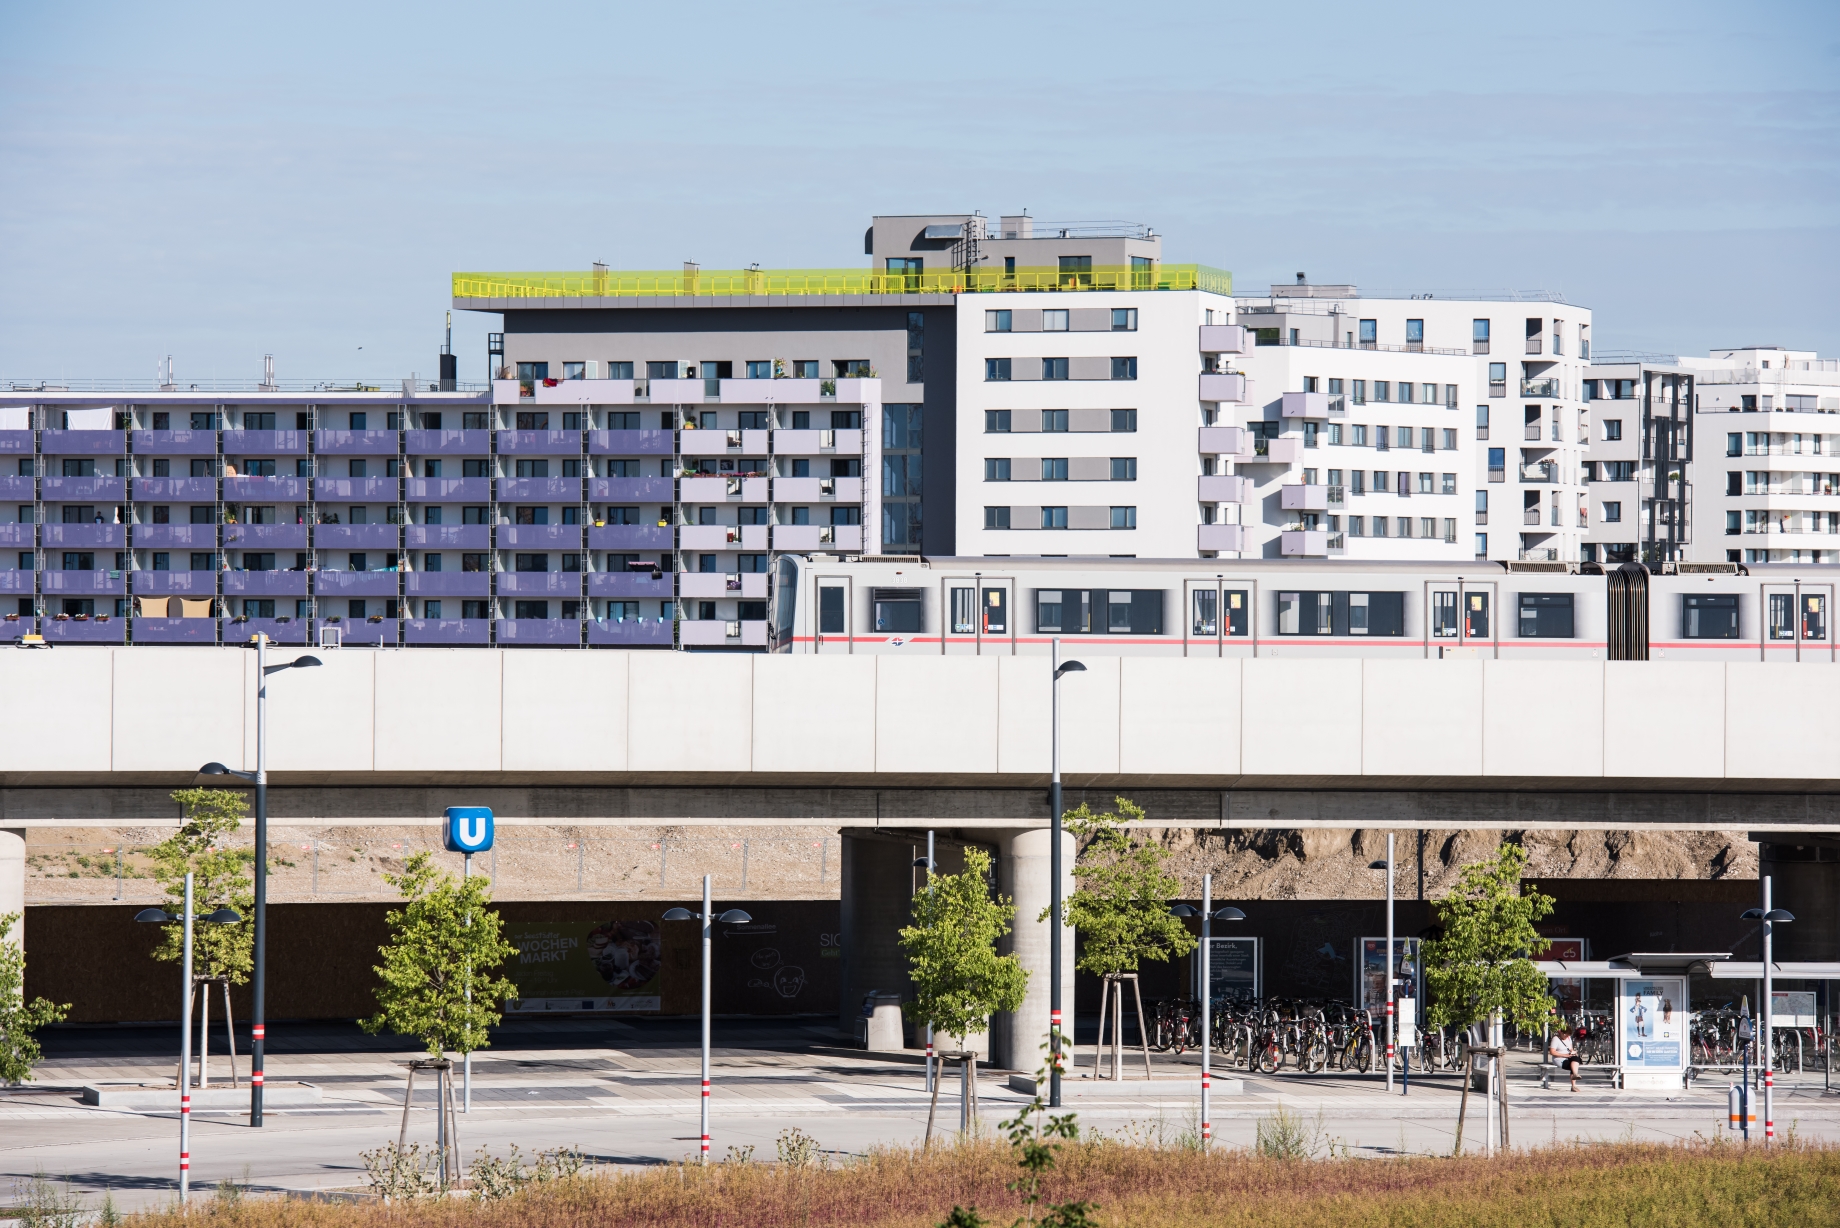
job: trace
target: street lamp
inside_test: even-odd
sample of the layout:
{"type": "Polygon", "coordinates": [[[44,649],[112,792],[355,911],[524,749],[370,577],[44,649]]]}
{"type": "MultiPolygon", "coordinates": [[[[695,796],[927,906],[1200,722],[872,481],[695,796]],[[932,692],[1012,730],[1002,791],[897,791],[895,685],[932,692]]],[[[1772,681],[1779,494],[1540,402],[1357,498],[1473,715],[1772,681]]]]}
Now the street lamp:
{"type": "Polygon", "coordinates": [[[1766,1146],[1773,1142],[1773,999],[1772,990],[1773,926],[1778,923],[1794,922],[1795,917],[1787,910],[1771,908],[1771,876],[1765,875],[1761,877],[1762,906],[1745,911],[1740,919],[1761,921],[1762,988],[1761,1017],[1762,1046],[1760,1053],[1764,1076],[1764,1121],[1766,1146]]]}
{"type": "Polygon", "coordinates": [[[1203,905],[1199,911],[1186,904],[1176,904],[1170,910],[1172,915],[1187,918],[1200,916],[1202,923],[1200,973],[1201,1031],[1202,1068],[1201,1083],[1201,1136],[1204,1149],[1210,1145],[1211,1139],[1211,921],[1216,920],[1234,922],[1245,921],[1246,915],[1236,907],[1228,906],[1212,911],[1211,888],[1211,873],[1203,875],[1203,905]]]}
{"type": "MultiPolygon", "coordinates": [[[[664,921],[702,920],[701,1098],[701,1160],[707,1164],[710,1147],[709,1111],[710,1107],[711,985],[710,963],[712,927],[711,876],[704,875],[702,911],[697,914],[676,906],[663,914],[664,921]]],[[[752,920],[751,915],[741,909],[730,909],[712,918],[717,922],[728,924],[746,924],[752,920]]]]}
{"type": "Polygon", "coordinates": [[[1386,949],[1385,960],[1386,982],[1386,1088],[1389,1094],[1393,1085],[1393,1069],[1395,1042],[1395,999],[1396,985],[1394,955],[1394,832],[1387,833],[1387,858],[1369,863],[1369,870],[1386,870],[1386,949]]]}
{"type": "Polygon", "coordinates": [[[321,660],[308,654],[274,666],[266,663],[267,635],[259,632],[254,638],[258,667],[256,770],[252,773],[231,769],[218,762],[207,763],[199,770],[202,775],[232,775],[255,784],[255,846],[257,855],[254,860],[251,1083],[250,1123],[254,1128],[263,1126],[264,1057],[265,1053],[265,973],[267,848],[266,763],[266,680],[270,674],[289,669],[321,666],[321,660]]]}
{"type": "Polygon", "coordinates": [[[1050,1107],[1061,1107],[1062,1051],[1062,898],[1061,894],[1062,814],[1060,762],[1060,684],[1063,674],[1086,671],[1086,667],[1077,660],[1061,662],[1059,658],[1059,637],[1051,640],[1052,683],[1050,808],[1051,812],[1051,903],[1050,1016],[1050,1107]]]}
{"type": "MultiPolygon", "coordinates": [[[[925,1090],[929,1095],[933,1092],[935,1076],[933,1030],[931,1022],[926,1024],[925,1039],[925,1090]]],[[[931,878],[936,871],[935,848],[935,831],[929,828],[927,835],[927,855],[913,860],[913,868],[926,870],[928,881],[928,893],[932,891],[931,878]]]]}
{"type": "Polygon", "coordinates": [[[163,924],[182,923],[182,978],[181,1057],[178,1081],[180,1096],[180,1140],[179,1195],[182,1206],[187,1200],[189,1191],[189,1134],[191,1107],[190,1087],[193,930],[194,921],[216,924],[236,924],[242,920],[240,915],[227,907],[218,909],[203,917],[194,916],[194,875],[188,871],[184,880],[183,911],[178,917],[159,908],[144,908],[133,917],[136,922],[163,924]]]}

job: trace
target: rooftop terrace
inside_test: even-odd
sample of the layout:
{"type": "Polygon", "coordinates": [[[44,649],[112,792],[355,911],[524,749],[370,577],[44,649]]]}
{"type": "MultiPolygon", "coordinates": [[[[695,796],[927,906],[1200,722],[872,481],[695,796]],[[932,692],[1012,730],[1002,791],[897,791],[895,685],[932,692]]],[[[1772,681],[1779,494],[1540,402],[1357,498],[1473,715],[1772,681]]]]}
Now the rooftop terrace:
{"type": "Polygon", "coordinates": [[[1233,293],[1231,273],[1203,265],[1158,263],[1148,266],[1097,266],[1068,271],[1055,267],[1006,270],[889,272],[867,269],[772,269],[648,271],[613,270],[599,266],[587,271],[549,272],[458,272],[451,275],[454,299],[815,296],[948,294],[1043,291],[1200,290],[1226,295],[1233,293]]]}

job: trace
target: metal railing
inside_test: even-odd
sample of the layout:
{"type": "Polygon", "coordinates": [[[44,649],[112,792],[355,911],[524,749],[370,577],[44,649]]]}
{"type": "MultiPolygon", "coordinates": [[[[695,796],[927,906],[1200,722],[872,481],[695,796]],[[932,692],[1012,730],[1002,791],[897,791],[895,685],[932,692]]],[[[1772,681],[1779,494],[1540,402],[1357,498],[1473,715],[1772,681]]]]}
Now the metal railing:
{"type": "Polygon", "coordinates": [[[766,296],[952,294],[1012,291],[1195,290],[1231,295],[1231,272],[1197,264],[1157,264],[1149,267],[1097,266],[1087,270],[1063,271],[1057,268],[1021,268],[1014,270],[888,272],[871,269],[703,270],[663,271],[462,272],[452,274],[452,295],[457,298],[528,298],[706,296],[766,296]]]}
{"type": "MultiPolygon", "coordinates": [[[[255,379],[190,379],[165,385],[155,380],[129,378],[111,379],[23,378],[0,381],[0,386],[13,393],[41,392],[54,393],[154,393],[225,392],[248,393],[383,393],[387,395],[420,394],[439,390],[438,381],[417,379],[281,380],[265,383],[255,379]]],[[[457,382],[454,392],[488,392],[491,384],[482,382],[457,382]]]]}
{"type": "Polygon", "coordinates": [[[1545,399],[1557,398],[1561,395],[1559,389],[1559,380],[1555,378],[1521,379],[1520,384],[1522,397],[1533,397],[1545,399]]]}

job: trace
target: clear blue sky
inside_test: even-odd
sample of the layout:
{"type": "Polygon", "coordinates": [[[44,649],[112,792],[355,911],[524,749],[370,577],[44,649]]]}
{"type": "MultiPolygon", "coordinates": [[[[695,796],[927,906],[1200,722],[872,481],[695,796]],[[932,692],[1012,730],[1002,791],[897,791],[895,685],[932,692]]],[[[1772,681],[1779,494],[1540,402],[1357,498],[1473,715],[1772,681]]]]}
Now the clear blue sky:
{"type": "MultiPolygon", "coordinates": [[[[1027,208],[1040,219],[1138,219],[1164,233],[1166,258],[1227,267],[1245,288],[1294,275],[1394,289],[1546,288],[1595,309],[1597,346],[1696,354],[1713,345],[1766,343],[1840,353],[1840,3],[1613,3],[1118,3],[734,4],[133,4],[4,2],[0,18],[0,377],[150,377],[168,352],[184,377],[253,378],[270,351],[283,378],[388,378],[433,371],[451,270],[614,267],[861,266],[861,233],[874,212],[1027,208]]],[[[482,379],[484,317],[456,318],[462,378],[482,379]]]]}

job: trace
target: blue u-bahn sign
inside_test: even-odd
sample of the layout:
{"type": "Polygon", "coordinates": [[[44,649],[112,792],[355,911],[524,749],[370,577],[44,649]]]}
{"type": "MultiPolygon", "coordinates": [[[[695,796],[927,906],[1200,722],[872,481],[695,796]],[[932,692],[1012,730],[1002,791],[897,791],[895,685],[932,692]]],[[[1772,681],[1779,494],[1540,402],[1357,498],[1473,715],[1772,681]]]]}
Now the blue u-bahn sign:
{"type": "Polygon", "coordinates": [[[492,847],[494,838],[494,820],[492,810],[484,807],[448,807],[446,811],[445,846],[448,851],[471,855],[487,851],[492,847]]]}

